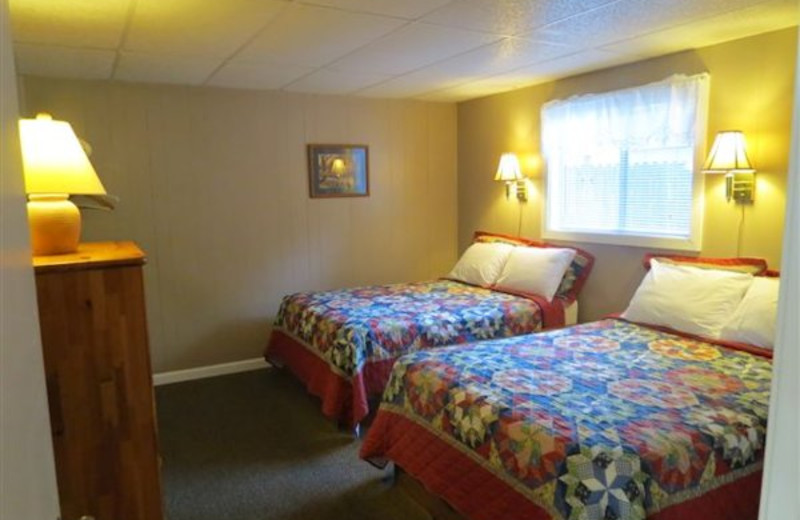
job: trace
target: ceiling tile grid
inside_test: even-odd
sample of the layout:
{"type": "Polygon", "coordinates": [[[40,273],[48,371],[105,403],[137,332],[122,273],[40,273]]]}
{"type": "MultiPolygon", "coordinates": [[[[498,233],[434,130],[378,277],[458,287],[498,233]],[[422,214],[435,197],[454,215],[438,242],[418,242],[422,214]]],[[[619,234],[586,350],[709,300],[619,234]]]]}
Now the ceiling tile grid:
{"type": "Polygon", "coordinates": [[[221,87],[277,90],[317,70],[316,68],[293,65],[285,65],[270,63],[253,64],[229,62],[218,69],[207,81],[208,85],[221,87]]]}
{"type": "Polygon", "coordinates": [[[64,1],[42,0],[9,0],[9,6],[14,42],[69,47],[104,49],[116,49],[121,42],[125,26],[130,13],[131,0],[76,0],[64,1]]]}
{"type": "Polygon", "coordinates": [[[128,52],[122,51],[119,56],[114,73],[114,78],[119,80],[128,81],[196,85],[202,85],[218,65],[217,61],[210,58],[200,58],[192,56],[180,56],[157,53],[148,53],[128,52]]]}
{"type": "Polygon", "coordinates": [[[198,56],[223,59],[228,57],[251,39],[267,24],[275,19],[288,5],[284,0],[229,0],[219,1],[197,0],[136,0],[122,50],[152,53],[165,53],[183,56],[198,56]]]}
{"type": "Polygon", "coordinates": [[[414,95],[421,95],[427,92],[447,89],[513,70],[529,64],[579,52],[580,48],[516,38],[505,38],[497,42],[397,77],[364,90],[363,94],[371,96],[392,95],[396,92],[406,89],[414,95]]]}
{"type": "Polygon", "coordinates": [[[330,69],[320,69],[291,83],[286,86],[285,90],[296,92],[318,93],[322,90],[329,94],[351,94],[363,88],[386,80],[388,76],[382,74],[370,73],[361,73],[347,72],[330,69]]]}
{"type": "Polygon", "coordinates": [[[407,22],[395,18],[292,3],[254,39],[233,57],[231,61],[256,63],[267,60],[272,62],[304,66],[321,67],[398,28],[407,22]]]}
{"type": "Polygon", "coordinates": [[[302,2],[307,4],[337,8],[357,12],[369,13],[401,18],[409,20],[414,20],[448,3],[451,0],[309,0],[302,2]]]}
{"type": "Polygon", "coordinates": [[[460,101],[658,55],[704,46],[799,24],[797,0],[226,0],[9,0],[17,69],[20,74],[257,89],[279,89],[301,92],[460,101]]]}
{"type": "Polygon", "coordinates": [[[443,7],[423,17],[424,21],[441,25],[482,31],[510,36],[517,36],[534,28],[550,24],[569,17],[589,12],[601,6],[618,2],[620,0],[578,0],[562,1],[550,0],[546,1],[536,0],[454,0],[443,7]]]}
{"type": "Polygon", "coordinates": [[[405,26],[361,48],[334,62],[333,66],[340,70],[360,72],[371,71],[394,75],[403,74],[496,41],[500,38],[495,35],[455,28],[438,26],[424,23],[414,23],[405,26]]]}
{"type": "Polygon", "coordinates": [[[22,74],[82,79],[108,79],[111,75],[116,57],[116,53],[111,50],[86,49],[45,45],[15,44],[15,59],[18,73],[22,74]]]}

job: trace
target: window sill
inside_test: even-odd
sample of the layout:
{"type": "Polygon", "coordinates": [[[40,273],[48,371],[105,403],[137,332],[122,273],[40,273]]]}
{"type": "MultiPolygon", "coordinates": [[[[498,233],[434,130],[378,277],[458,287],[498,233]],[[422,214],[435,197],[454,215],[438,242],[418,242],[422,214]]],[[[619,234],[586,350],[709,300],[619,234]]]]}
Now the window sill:
{"type": "Polygon", "coordinates": [[[590,243],[654,249],[661,249],[700,252],[702,244],[699,240],[673,238],[636,235],[609,234],[597,233],[556,231],[544,229],[542,235],[545,240],[549,239],[562,241],[590,243]]]}

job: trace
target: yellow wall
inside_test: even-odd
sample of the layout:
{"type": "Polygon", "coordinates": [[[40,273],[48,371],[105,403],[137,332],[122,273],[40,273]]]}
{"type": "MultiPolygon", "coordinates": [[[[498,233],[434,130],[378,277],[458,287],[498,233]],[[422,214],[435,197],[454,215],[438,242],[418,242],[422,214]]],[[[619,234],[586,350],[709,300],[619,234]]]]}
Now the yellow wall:
{"type": "MultiPolygon", "coordinates": [[[[764,256],[776,269],[780,263],[792,111],[797,29],[793,28],[617,67],[458,104],[458,161],[459,247],[464,250],[476,229],[517,234],[520,205],[505,200],[503,187],[492,180],[501,153],[508,151],[519,153],[525,174],[533,176],[531,199],[522,206],[521,235],[536,238],[541,235],[542,191],[540,147],[540,110],[543,103],[579,94],[612,90],[661,80],[672,74],[711,73],[711,88],[708,126],[708,144],[719,130],[741,129],[747,137],[751,161],[759,171],[755,205],[746,207],[739,256],[764,256]]],[[[580,320],[590,320],[624,309],[644,273],[640,263],[647,249],[593,244],[577,244],[596,255],[595,269],[581,297],[580,320]]],[[[741,207],[727,202],[724,196],[724,179],[720,176],[706,176],[703,256],[737,256],[737,238],[741,207]]]]}
{"type": "Polygon", "coordinates": [[[91,158],[107,190],[121,199],[115,212],[84,211],[84,240],[134,239],[150,256],[145,270],[149,322],[155,372],[173,370],[259,357],[282,296],[290,292],[434,278],[450,271],[457,253],[456,170],[456,108],[454,104],[377,100],[258,91],[23,78],[27,116],[43,110],[73,123],[77,133],[95,149],[91,158]],[[370,196],[362,198],[308,199],[306,143],[356,143],[369,145],[370,196]]]}

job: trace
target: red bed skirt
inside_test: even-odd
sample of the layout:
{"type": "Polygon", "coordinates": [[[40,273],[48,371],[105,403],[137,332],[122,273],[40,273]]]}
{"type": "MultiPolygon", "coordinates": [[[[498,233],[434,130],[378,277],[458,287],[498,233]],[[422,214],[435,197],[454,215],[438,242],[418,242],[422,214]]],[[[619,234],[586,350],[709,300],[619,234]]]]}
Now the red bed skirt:
{"type": "Polygon", "coordinates": [[[334,372],[328,362],[310,350],[298,340],[280,330],[273,330],[264,356],[267,361],[287,368],[304,384],[309,392],[322,400],[322,411],[324,415],[349,428],[355,428],[369,413],[368,396],[380,396],[391,373],[394,359],[381,360],[366,364],[358,375],[351,379],[334,372]]]}
{"type": "MultiPolygon", "coordinates": [[[[398,414],[381,410],[371,426],[360,451],[361,458],[373,461],[392,461],[416,479],[431,493],[442,498],[461,514],[471,520],[551,520],[551,516],[480,464],[425,428],[398,414]]],[[[647,517],[653,520],[757,520],[758,514],[762,471],[758,471],[692,499],[672,506],[647,517]]]]}

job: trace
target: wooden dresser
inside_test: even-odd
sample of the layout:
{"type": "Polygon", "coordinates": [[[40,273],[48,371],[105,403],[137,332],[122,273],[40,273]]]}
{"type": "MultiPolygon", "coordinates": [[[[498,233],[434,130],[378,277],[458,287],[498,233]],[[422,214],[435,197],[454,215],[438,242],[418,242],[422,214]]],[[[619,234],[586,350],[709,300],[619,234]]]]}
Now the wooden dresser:
{"type": "Polygon", "coordinates": [[[84,515],[100,520],[161,520],[163,516],[155,414],[146,320],[142,269],[146,259],[142,251],[132,242],[83,243],[75,254],[34,257],[39,312],[62,520],[78,520],[84,515]]]}

